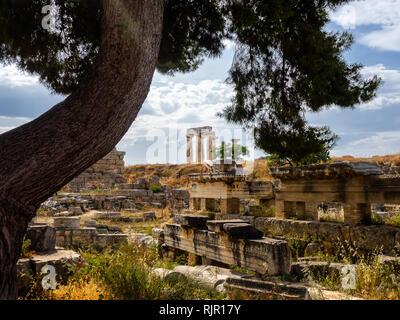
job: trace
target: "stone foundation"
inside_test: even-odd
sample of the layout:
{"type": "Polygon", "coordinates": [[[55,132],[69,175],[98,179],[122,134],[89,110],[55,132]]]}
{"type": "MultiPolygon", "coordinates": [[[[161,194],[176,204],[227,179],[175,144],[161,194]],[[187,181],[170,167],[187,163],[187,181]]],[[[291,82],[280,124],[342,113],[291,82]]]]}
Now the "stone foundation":
{"type": "Polygon", "coordinates": [[[236,265],[262,274],[275,275],[289,273],[291,254],[288,244],[284,241],[266,238],[262,238],[262,234],[258,233],[257,230],[252,231],[250,225],[243,224],[243,221],[207,222],[205,217],[199,216],[199,221],[193,216],[180,216],[177,221],[182,221],[183,224],[167,224],[164,228],[164,242],[168,247],[177,249],[191,253],[204,258],[203,261],[216,261],[228,265],[236,265]],[[219,232],[213,232],[209,230],[217,230],[219,224],[219,232]],[[204,228],[205,223],[209,229],[204,228]]]}

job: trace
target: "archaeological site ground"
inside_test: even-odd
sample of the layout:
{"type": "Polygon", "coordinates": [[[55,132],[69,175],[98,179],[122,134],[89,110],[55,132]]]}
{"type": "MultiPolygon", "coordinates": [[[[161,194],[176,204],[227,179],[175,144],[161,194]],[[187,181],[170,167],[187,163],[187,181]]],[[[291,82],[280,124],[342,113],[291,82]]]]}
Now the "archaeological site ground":
{"type": "Polygon", "coordinates": [[[80,303],[93,319],[106,308],[113,317],[156,319],[264,319],[305,315],[351,317],[342,306],[347,305],[357,313],[372,308],[384,314],[400,297],[400,0],[0,0],[0,311],[0,320],[7,318],[5,308],[12,308],[11,318],[26,310],[30,317],[85,317],[69,307],[80,303]],[[46,309],[50,305],[56,308],[55,314],[46,309]],[[374,299],[386,307],[378,308],[374,299]],[[123,315],[122,305],[130,310],[123,315]],[[269,306],[277,307],[277,316],[269,306]]]}
{"type": "Polygon", "coordinates": [[[256,160],[256,169],[251,176],[246,174],[246,164],[214,162],[194,163],[189,152],[187,165],[143,165],[124,167],[124,152],[113,150],[110,154],[80,175],[42,205],[29,227],[25,237],[22,255],[17,263],[19,299],[193,299],[336,300],[399,299],[400,260],[397,256],[400,248],[400,167],[396,156],[369,161],[339,159],[327,164],[296,167],[267,168],[266,160],[256,160]],[[43,273],[42,267],[49,265],[55,268],[56,282],[52,283],[43,273]],[[55,286],[50,290],[43,290],[43,281],[55,286]]]}

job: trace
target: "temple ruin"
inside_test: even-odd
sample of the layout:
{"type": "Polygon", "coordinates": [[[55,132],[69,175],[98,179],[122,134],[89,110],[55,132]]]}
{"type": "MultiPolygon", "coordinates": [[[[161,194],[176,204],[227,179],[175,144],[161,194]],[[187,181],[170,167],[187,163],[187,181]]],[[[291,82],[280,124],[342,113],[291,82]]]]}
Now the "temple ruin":
{"type": "Polygon", "coordinates": [[[196,143],[197,141],[196,150],[196,163],[202,163],[206,160],[213,161],[213,150],[216,145],[216,137],[215,133],[212,129],[212,127],[206,126],[207,127],[192,128],[187,130],[187,163],[194,163],[193,140],[194,137],[196,137],[196,143]],[[207,154],[204,153],[204,140],[207,139],[207,154]]]}

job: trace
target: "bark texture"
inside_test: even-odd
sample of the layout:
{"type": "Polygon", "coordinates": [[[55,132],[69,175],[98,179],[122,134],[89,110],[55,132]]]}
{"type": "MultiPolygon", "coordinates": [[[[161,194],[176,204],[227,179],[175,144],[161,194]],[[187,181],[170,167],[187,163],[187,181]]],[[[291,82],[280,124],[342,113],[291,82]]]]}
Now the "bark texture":
{"type": "Polygon", "coordinates": [[[0,299],[16,299],[16,272],[15,267],[19,254],[23,236],[28,223],[34,215],[40,204],[79,174],[110,152],[125,134],[136,117],[148,93],[156,65],[162,33],[162,20],[165,0],[103,0],[103,8],[102,39],[99,56],[92,72],[72,95],[35,120],[0,136],[0,299]]]}

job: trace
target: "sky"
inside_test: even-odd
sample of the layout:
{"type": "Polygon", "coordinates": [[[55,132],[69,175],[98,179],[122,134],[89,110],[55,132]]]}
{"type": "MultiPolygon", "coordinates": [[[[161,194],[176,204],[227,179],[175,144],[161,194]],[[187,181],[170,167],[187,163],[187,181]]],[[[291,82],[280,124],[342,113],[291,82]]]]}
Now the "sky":
{"type": "MultiPolygon", "coordinates": [[[[355,42],[351,50],[345,53],[346,60],[350,63],[361,63],[364,67],[361,73],[367,78],[376,74],[382,78],[384,82],[375,99],[367,104],[359,105],[349,111],[334,107],[315,114],[308,114],[307,118],[312,125],[327,125],[341,138],[330,154],[336,156],[350,155],[361,157],[399,153],[400,149],[400,0],[362,0],[350,3],[330,13],[331,21],[326,28],[331,31],[348,31],[354,35],[355,42]]],[[[125,136],[116,147],[126,152],[125,163],[129,165],[148,163],[182,163],[186,161],[186,130],[193,127],[212,126],[216,132],[218,146],[221,140],[229,141],[231,137],[242,139],[241,143],[250,147],[252,157],[264,156],[263,152],[252,148],[250,133],[246,134],[228,124],[216,116],[230,101],[234,91],[225,83],[232,61],[235,48],[233,43],[227,41],[225,50],[221,58],[205,60],[197,71],[187,74],[176,74],[173,78],[155,73],[150,92],[137,118],[125,136]]],[[[39,83],[37,77],[20,72],[15,66],[0,66],[0,134],[34,119],[65,98],[51,93],[46,87],[39,83]]]]}

